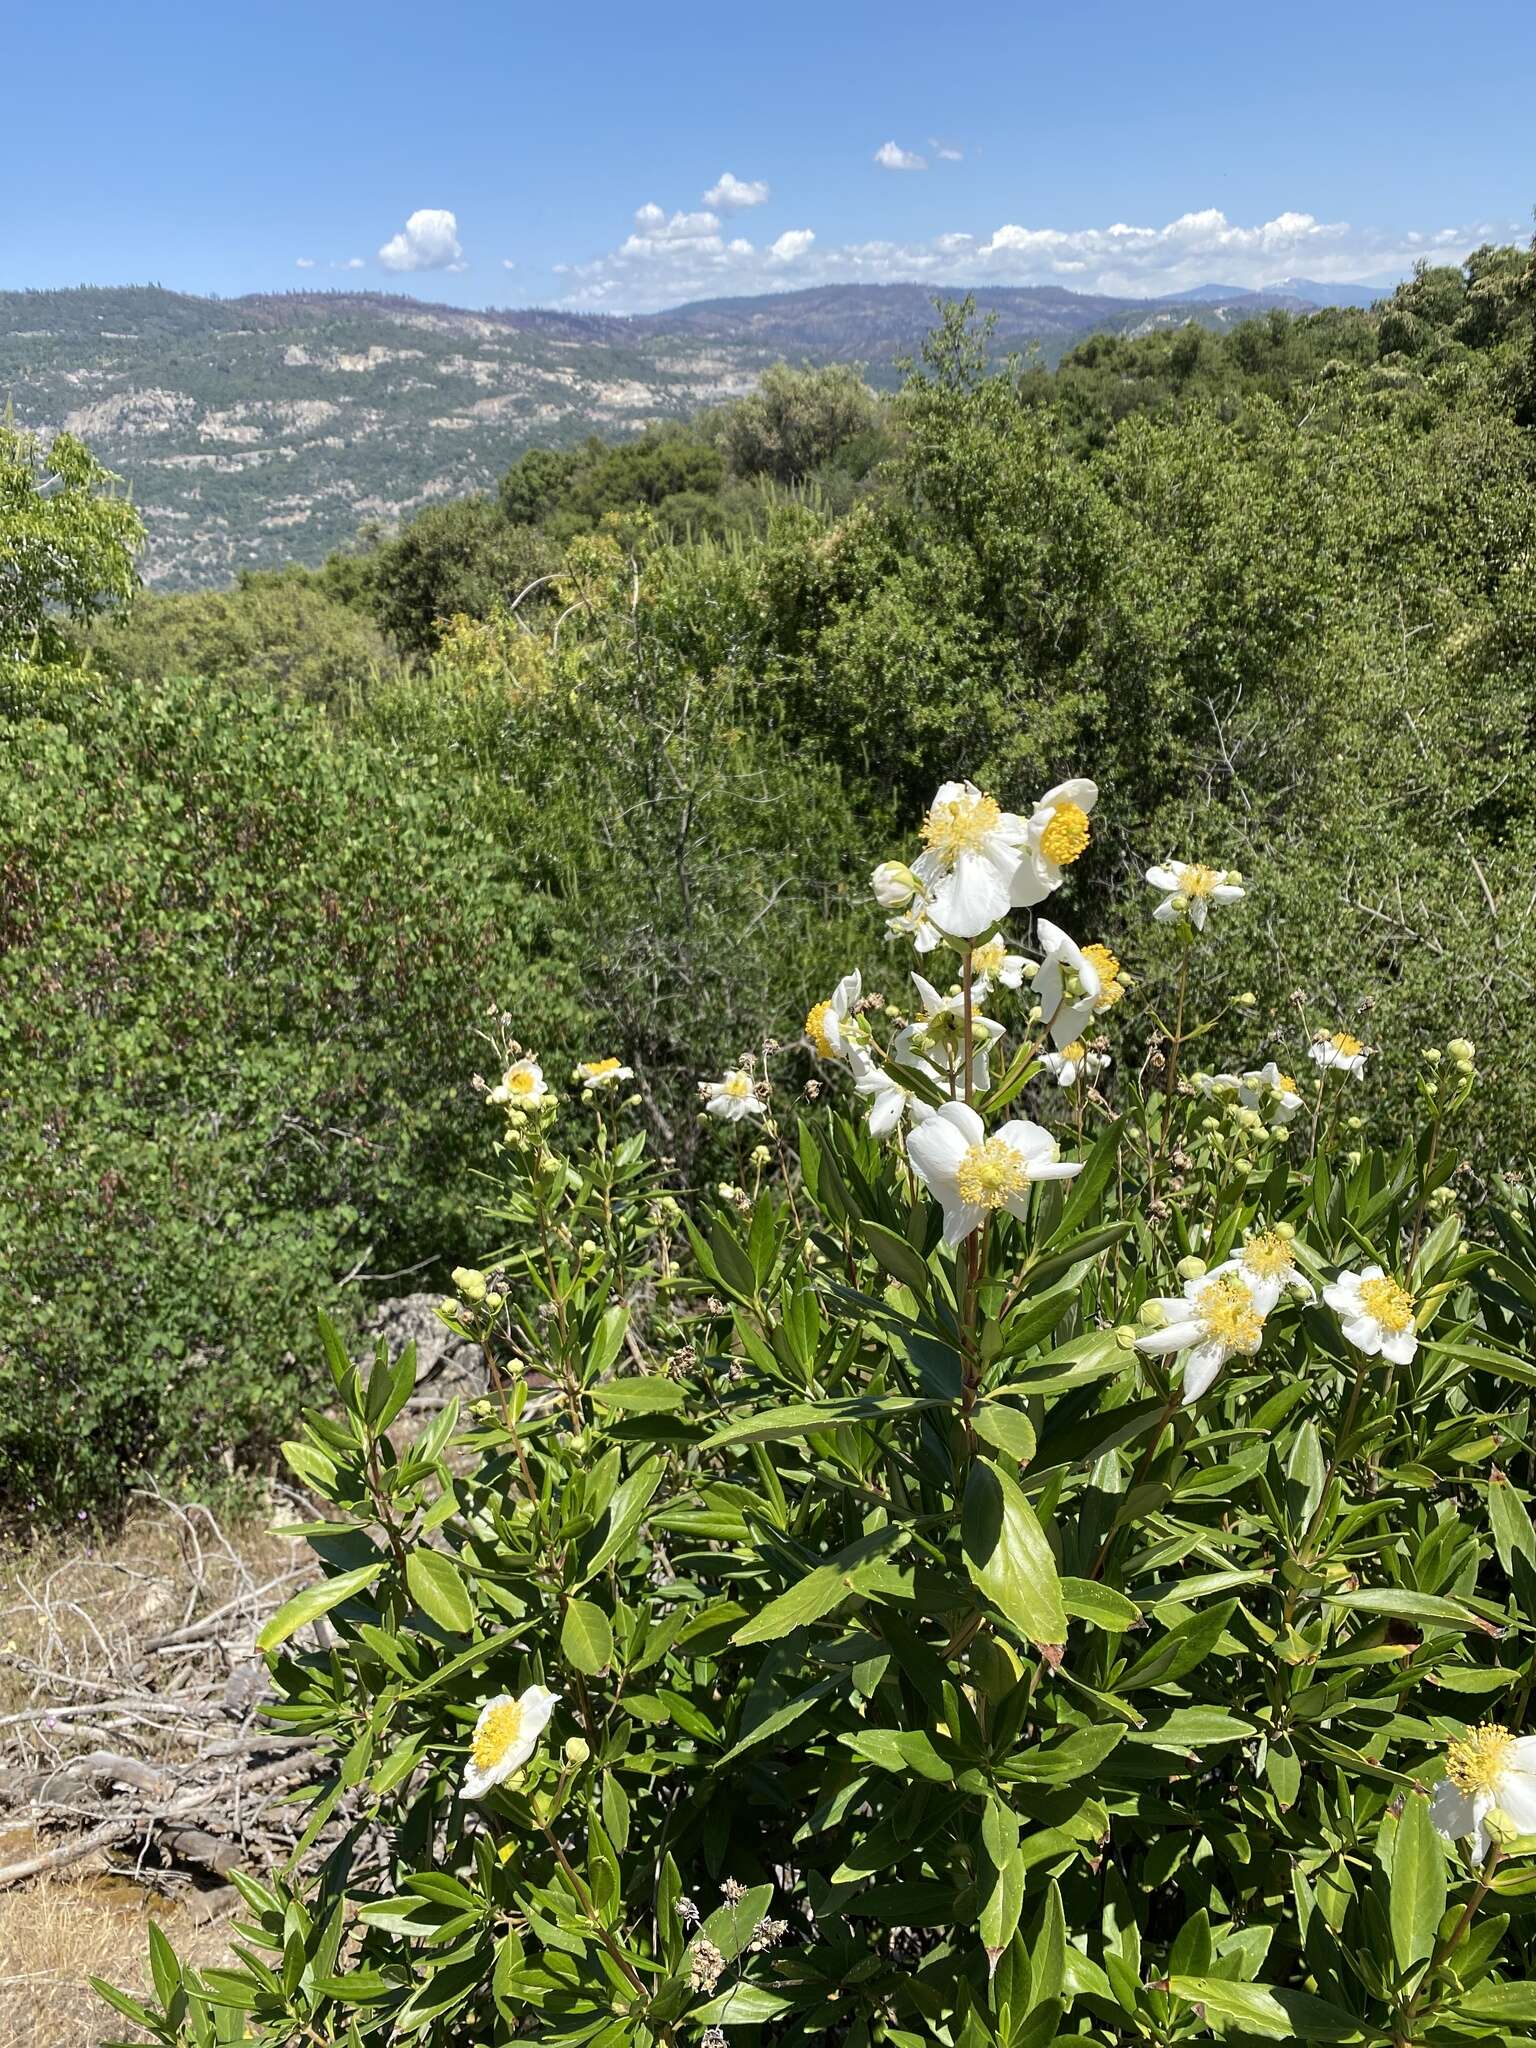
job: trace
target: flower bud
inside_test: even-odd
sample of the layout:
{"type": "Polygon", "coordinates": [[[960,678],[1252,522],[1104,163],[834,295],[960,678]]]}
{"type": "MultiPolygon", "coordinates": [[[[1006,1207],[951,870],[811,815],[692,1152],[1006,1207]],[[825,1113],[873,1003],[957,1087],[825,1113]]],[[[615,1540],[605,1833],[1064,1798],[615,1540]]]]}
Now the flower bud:
{"type": "Polygon", "coordinates": [[[1239,1007],[1246,1009],[1251,1009],[1257,1006],[1258,998],[1255,992],[1248,990],[1240,993],[1234,998],[1235,1004],[1239,1007]]]}
{"type": "Polygon", "coordinates": [[[910,902],[919,885],[910,868],[898,861],[884,861],[876,867],[870,880],[877,903],[885,909],[900,909],[910,902]]]}
{"type": "Polygon", "coordinates": [[[1137,1338],[1137,1331],[1134,1325],[1122,1325],[1117,1327],[1114,1333],[1114,1340],[1119,1349],[1127,1352],[1133,1349],[1137,1338]]]}
{"type": "Polygon", "coordinates": [[[757,1167],[763,1167],[771,1163],[772,1155],[770,1148],[765,1145],[757,1145],[750,1154],[750,1163],[757,1167]]]}
{"type": "Polygon", "coordinates": [[[1469,1062],[1473,1060],[1475,1052],[1474,1043],[1464,1038],[1455,1038],[1448,1042],[1446,1050],[1455,1061],[1462,1062],[1469,1062]]]}
{"type": "Polygon", "coordinates": [[[1251,1174],[1254,1167],[1254,1162],[1252,1158],[1244,1154],[1235,1158],[1233,1162],[1235,1172],[1245,1175],[1251,1174]]]}
{"type": "Polygon", "coordinates": [[[1427,1064],[1435,1066],[1440,1065],[1443,1055],[1439,1047],[1429,1046],[1422,1049],[1422,1057],[1427,1064]]]}
{"type": "Polygon", "coordinates": [[[1365,1119],[1357,1114],[1351,1116],[1345,1120],[1345,1127],[1352,1132],[1359,1132],[1365,1128],[1365,1119]]]}
{"type": "Polygon", "coordinates": [[[1166,1314],[1159,1301],[1152,1299],[1144,1303],[1138,1313],[1138,1320],[1143,1329],[1149,1330],[1163,1327],[1166,1321],[1166,1314]]]}
{"type": "Polygon", "coordinates": [[[1026,960],[1021,970],[1021,976],[1024,982],[1033,982],[1039,971],[1040,963],[1026,960]]]}
{"type": "Polygon", "coordinates": [[[490,1314],[498,1313],[504,1304],[505,1298],[501,1292],[491,1291],[486,1294],[485,1301],[485,1307],[490,1314]]]}
{"type": "Polygon", "coordinates": [[[487,1282],[484,1273],[478,1270],[460,1267],[454,1270],[452,1277],[462,1297],[473,1302],[483,1302],[487,1292],[487,1282]]]}
{"type": "Polygon", "coordinates": [[[1037,1025],[1043,1021],[1043,1009],[1041,1005],[1037,1004],[1032,1007],[1027,1022],[1032,1026],[1037,1025]]]}
{"type": "Polygon", "coordinates": [[[738,1192],[734,1184],[727,1182],[717,1184],[716,1192],[721,1200],[729,1202],[734,1201],[738,1192]]]}
{"type": "Polygon", "coordinates": [[[567,1763],[575,1767],[580,1767],[589,1761],[591,1754],[590,1745],[580,1736],[573,1736],[567,1740],[564,1746],[564,1756],[567,1763]]]}
{"type": "Polygon", "coordinates": [[[1186,1281],[1198,1280],[1204,1276],[1207,1270],[1206,1262],[1193,1254],[1180,1259],[1176,1268],[1179,1277],[1186,1281]]]}
{"type": "Polygon", "coordinates": [[[1273,1225],[1273,1234],[1284,1241],[1290,1242],[1296,1238],[1296,1230],[1294,1225],[1288,1222],[1283,1221],[1273,1225]]]}
{"type": "Polygon", "coordinates": [[[1224,879],[1227,884],[1234,887],[1239,887],[1243,886],[1244,879],[1242,871],[1235,869],[1226,870],[1224,879]]]}

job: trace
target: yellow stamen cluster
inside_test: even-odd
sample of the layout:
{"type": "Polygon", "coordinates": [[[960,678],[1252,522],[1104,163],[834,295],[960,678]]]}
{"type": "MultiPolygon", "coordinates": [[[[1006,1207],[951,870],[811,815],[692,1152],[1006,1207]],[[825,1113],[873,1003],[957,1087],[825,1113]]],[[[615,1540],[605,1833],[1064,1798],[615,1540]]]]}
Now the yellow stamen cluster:
{"type": "Polygon", "coordinates": [[[1198,863],[1187,867],[1179,879],[1179,892],[1189,898],[1201,898],[1209,896],[1224,880],[1224,873],[1198,863]]]}
{"type": "Polygon", "coordinates": [[[1084,957],[1095,969],[1099,977],[1100,989],[1094,1005],[1098,1011],[1107,1010],[1122,999],[1126,991],[1124,983],[1121,979],[1121,965],[1116,955],[1107,947],[1098,943],[1092,943],[1081,948],[1084,957]]]}
{"type": "Polygon", "coordinates": [[[832,1002],[822,1001],[814,1005],[805,1019],[805,1033],[818,1053],[825,1059],[837,1058],[837,1051],[827,1029],[827,1019],[834,1014],[832,1002]]]}
{"type": "Polygon", "coordinates": [[[921,832],[923,843],[953,863],[963,854],[979,852],[997,828],[1002,814],[997,801],[988,794],[964,795],[933,806],[925,818],[921,832]]]}
{"type": "Polygon", "coordinates": [[[968,1148],[958,1166],[957,1179],[960,1196],[967,1205],[994,1210],[1004,1207],[1008,1200],[1022,1193],[1029,1184],[1026,1161],[1013,1147],[1000,1139],[994,1138],[968,1148]]]}
{"type": "Polygon", "coordinates": [[[1069,800],[1057,803],[1041,835],[1040,850],[1045,858],[1062,867],[1070,865],[1080,857],[1089,843],[1090,825],[1088,814],[1077,804],[1069,800]]]}
{"type": "Polygon", "coordinates": [[[586,1079],[597,1079],[616,1072],[622,1063],[617,1057],[609,1057],[595,1061],[583,1063],[580,1071],[586,1079]]]}
{"type": "Polygon", "coordinates": [[[1241,1263],[1255,1276],[1263,1278],[1279,1278],[1289,1273],[1294,1265],[1294,1253],[1291,1243],[1274,1231],[1262,1231],[1250,1237],[1244,1245],[1241,1263]]]}
{"type": "Polygon", "coordinates": [[[496,1705],[487,1712],[473,1739],[473,1764],[482,1773],[495,1769],[519,1738],[523,1713],[521,1705],[517,1700],[507,1700],[496,1705]]]}
{"type": "Polygon", "coordinates": [[[1384,1330],[1397,1335],[1411,1327],[1414,1320],[1414,1298],[1392,1278],[1383,1275],[1362,1280],[1360,1292],[1364,1311],[1384,1330]]]}
{"type": "Polygon", "coordinates": [[[1342,1058],[1353,1058],[1357,1056],[1365,1049],[1362,1041],[1352,1035],[1343,1032],[1322,1034],[1342,1058]]]}
{"type": "Polygon", "coordinates": [[[503,1084],[512,1096],[526,1096],[534,1093],[537,1085],[535,1075],[526,1070],[509,1069],[503,1077],[503,1084]]]}
{"type": "Polygon", "coordinates": [[[752,1092],[752,1083],[744,1072],[738,1071],[733,1073],[724,1080],[721,1092],[733,1099],[740,1100],[747,1098],[752,1092]]]}
{"type": "Polygon", "coordinates": [[[1502,1774],[1508,1767],[1508,1759],[1516,1738],[1502,1725],[1487,1723],[1473,1728],[1465,1738],[1451,1743],[1447,1751],[1447,1776],[1463,1795],[1470,1796],[1479,1793],[1496,1795],[1502,1774]]]}
{"type": "Polygon", "coordinates": [[[1062,1048],[1060,1056],[1064,1063],[1080,1063],[1086,1058],[1086,1048],[1082,1040],[1077,1040],[1062,1048]]]}
{"type": "Polygon", "coordinates": [[[1233,1274],[1226,1274],[1211,1280],[1194,1297],[1193,1306],[1209,1337],[1219,1340],[1233,1351],[1250,1352],[1257,1350],[1262,1334],[1262,1319],[1245,1284],[1233,1274]]]}
{"type": "Polygon", "coordinates": [[[972,965],[974,973],[991,976],[1001,973],[1006,960],[1006,942],[1000,934],[984,944],[973,949],[972,965]]]}

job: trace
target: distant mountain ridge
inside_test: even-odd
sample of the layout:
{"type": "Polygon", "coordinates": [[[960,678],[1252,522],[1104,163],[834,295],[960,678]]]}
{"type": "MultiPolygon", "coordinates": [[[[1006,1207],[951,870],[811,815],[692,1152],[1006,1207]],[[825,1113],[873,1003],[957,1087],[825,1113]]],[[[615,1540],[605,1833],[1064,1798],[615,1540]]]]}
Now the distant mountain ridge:
{"type": "MultiPolygon", "coordinates": [[[[757,297],[702,300],[646,316],[585,315],[552,308],[466,309],[401,296],[341,290],[203,298],[150,285],[0,293],[0,405],[9,402],[21,427],[78,433],[130,484],[150,531],[142,569],[148,582],[173,589],[228,582],[241,568],[317,562],[369,520],[396,521],[434,500],[488,488],[530,444],[566,445],[592,431],[619,436],[745,393],[771,361],[859,363],[872,382],[889,387],[935,323],[934,299],[962,296],[960,289],[898,284],[821,286],[757,297]]],[[[993,323],[994,353],[1033,352],[1049,366],[1091,332],[1144,333],[1193,321],[1219,331],[1275,309],[1304,314],[1326,303],[1368,304],[1377,293],[1365,286],[1305,286],[1256,292],[1213,284],[1163,298],[1133,299],[1050,286],[976,288],[971,296],[993,323]]]]}

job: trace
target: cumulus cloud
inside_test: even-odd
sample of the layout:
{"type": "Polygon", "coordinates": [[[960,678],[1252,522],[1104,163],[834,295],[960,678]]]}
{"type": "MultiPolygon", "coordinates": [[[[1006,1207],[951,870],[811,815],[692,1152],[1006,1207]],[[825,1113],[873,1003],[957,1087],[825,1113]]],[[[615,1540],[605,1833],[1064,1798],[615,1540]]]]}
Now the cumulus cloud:
{"type": "Polygon", "coordinates": [[[415,272],[429,270],[461,271],[466,268],[459,239],[456,215],[450,210],[428,208],[413,212],[403,229],[391,237],[378,251],[378,259],[385,268],[397,272],[415,272]]]}
{"type": "Polygon", "coordinates": [[[343,261],[338,267],[347,271],[356,271],[365,268],[364,260],[358,256],[343,261]]]}
{"type": "Polygon", "coordinates": [[[717,183],[702,195],[704,204],[712,209],[725,210],[739,210],[753,208],[766,202],[770,195],[769,184],[760,180],[740,180],[727,170],[722,173],[717,183]]]}
{"type": "Polygon", "coordinates": [[[927,160],[921,155],[903,148],[892,139],[881,145],[873,154],[873,162],[887,171],[908,172],[924,171],[928,169],[927,160]]]}
{"type": "Polygon", "coordinates": [[[788,286],[913,281],[937,288],[1055,283],[1076,290],[1152,299],[1209,281],[1254,289],[1299,275],[1325,281],[1375,280],[1406,275],[1419,257],[1455,262],[1481,242],[1521,240],[1524,230],[1519,222],[1479,222],[1464,227],[1394,231],[1319,220],[1307,212],[1288,210],[1252,225],[1231,222],[1217,209],[1193,210],[1159,226],[1125,223],[1067,229],[1011,221],[981,233],[957,228],[923,241],[884,240],[824,245],[809,227],[790,229],[766,246],[723,235],[717,213],[671,213],[651,203],[636,214],[634,231],[619,248],[588,262],[562,266],[568,304],[634,312],[653,311],[694,298],[784,290],[788,286]]]}
{"type": "Polygon", "coordinates": [[[304,257],[296,259],[296,267],[307,270],[315,268],[315,259],[304,257]]]}
{"type": "Polygon", "coordinates": [[[785,231],[770,245],[767,254],[769,260],[778,263],[791,263],[807,253],[816,239],[814,231],[807,229],[785,231]]]}
{"type": "Polygon", "coordinates": [[[963,160],[964,152],[958,145],[947,143],[937,138],[929,138],[929,146],[938,160],[950,162],[958,162],[963,160]]]}

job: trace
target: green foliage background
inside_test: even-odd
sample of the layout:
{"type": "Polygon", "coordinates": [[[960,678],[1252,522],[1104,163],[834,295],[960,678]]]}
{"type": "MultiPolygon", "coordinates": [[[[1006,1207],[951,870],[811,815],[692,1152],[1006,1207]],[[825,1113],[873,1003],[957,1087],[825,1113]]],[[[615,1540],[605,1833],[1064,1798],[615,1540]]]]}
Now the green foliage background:
{"type": "MultiPolygon", "coordinates": [[[[952,309],[895,399],[861,392],[847,371],[775,372],[755,399],[624,444],[530,452],[489,496],[442,505],[309,571],[243,578],[233,590],[129,605],[134,517],[84,451],[60,442],[48,458],[69,489],[40,498],[43,453],[13,434],[0,449],[0,545],[15,564],[48,522],[68,572],[52,589],[13,578],[4,645],[0,1007],[5,1223],[19,1279],[0,1312],[10,1510],[103,1497],[139,1460],[188,1463],[231,1441],[258,1455],[282,1423],[308,1305],[354,1306],[341,1275],[417,1268],[428,1285],[466,1250],[465,1116],[476,1025],[494,1004],[550,1059],[615,1052],[635,1067],[654,1135],[680,1183],[714,1177],[693,1116],[693,1082],[771,1036],[794,1041],[810,993],[881,954],[861,905],[868,866],[944,775],[968,772],[1020,808],[1064,772],[1093,773],[1109,820],[1075,879],[1076,936],[1138,928],[1146,862],[1173,853],[1243,868],[1255,913],[1204,958],[1198,1000],[1251,987],[1271,1024],[1212,1063],[1291,1059],[1304,1023],[1350,1025],[1398,1065],[1420,1042],[1463,1030],[1492,1053],[1465,1145],[1480,1172],[1531,1150],[1536,809],[1528,767],[1536,676],[1536,350],[1530,256],[1506,249],[1415,278],[1383,309],[1087,341],[1052,374],[990,358],[974,323],[952,309]]],[[[1159,996],[1165,971],[1153,953],[1129,963],[1159,996]]]]}

